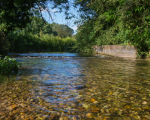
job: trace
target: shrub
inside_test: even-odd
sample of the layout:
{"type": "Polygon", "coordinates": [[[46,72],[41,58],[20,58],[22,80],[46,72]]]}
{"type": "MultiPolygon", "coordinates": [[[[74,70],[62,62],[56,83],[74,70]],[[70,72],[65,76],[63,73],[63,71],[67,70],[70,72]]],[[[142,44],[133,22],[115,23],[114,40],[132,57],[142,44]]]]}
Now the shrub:
{"type": "Polygon", "coordinates": [[[20,65],[20,63],[19,63],[14,59],[11,58],[7,56],[6,55],[4,59],[1,59],[0,57],[0,73],[2,74],[6,74],[10,73],[17,72],[20,65]]]}

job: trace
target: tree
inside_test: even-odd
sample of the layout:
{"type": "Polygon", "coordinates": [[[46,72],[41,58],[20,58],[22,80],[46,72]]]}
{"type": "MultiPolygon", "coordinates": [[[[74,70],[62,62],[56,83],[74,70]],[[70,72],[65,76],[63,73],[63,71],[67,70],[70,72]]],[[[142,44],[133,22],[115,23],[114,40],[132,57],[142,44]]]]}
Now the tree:
{"type": "Polygon", "coordinates": [[[139,55],[146,55],[146,53],[150,48],[150,34],[149,36],[150,28],[150,12],[149,8],[150,6],[150,2],[146,0],[81,0],[75,4],[77,4],[81,5],[80,9],[84,15],[81,20],[82,20],[80,24],[81,25],[78,29],[79,35],[77,32],[78,45],[79,45],[86,48],[87,46],[88,45],[84,44],[86,40],[89,44],[91,40],[91,42],[90,46],[92,47],[93,43],[92,41],[96,42],[94,44],[100,45],[109,44],[118,44],[122,43],[127,42],[137,47],[139,55]],[[88,30],[89,26],[85,24],[90,21],[93,22],[92,27],[89,32],[90,33],[85,36],[81,33],[86,33],[86,29],[88,30]],[[85,13],[89,13],[89,11],[92,15],[85,13]]]}
{"type": "MultiPolygon", "coordinates": [[[[150,12],[149,8],[150,6],[150,2],[146,0],[73,0],[72,2],[74,7],[79,6],[79,11],[81,19],[80,20],[80,25],[86,26],[88,28],[90,33],[84,39],[83,35],[81,38],[86,41],[87,37],[88,37],[88,41],[91,47],[93,43],[98,44],[119,44],[127,41],[131,43],[137,47],[139,52],[147,52],[150,48],[150,41],[149,36],[150,28],[149,30],[150,24],[150,12]],[[86,24],[86,21],[90,22],[91,27],[90,30],[86,24]]],[[[61,11],[64,9],[68,19],[69,17],[69,11],[71,0],[1,0],[0,3],[1,7],[0,8],[0,27],[1,31],[7,33],[14,30],[15,26],[21,28],[25,27],[27,23],[31,21],[31,16],[35,15],[34,11],[38,10],[39,13],[46,9],[51,17],[50,11],[47,9],[46,4],[47,2],[51,3],[51,8],[57,8],[61,11]]],[[[56,25],[52,29],[57,32],[59,37],[65,37],[64,31],[69,30],[66,26],[62,25],[63,26],[56,25]]],[[[78,38],[80,38],[79,35],[78,33],[78,38]]],[[[81,29],[77,31],[82,31],[81,29]]],[[[82,29],[83,27],[78,28],[82,29]]],[[[86,30],[86,28],[83,29],[86,30]]]]}
{"type": "Polygon", "coordinates": [[[29,33],[35,34],[39,34],[39,33],[42,29],[43,34],[52,34],[52,28],[51,24],[49,24],[46,20],[41,18],[42,17],[32,17],[31,19],[33,20],[29,23],[27,25],[23,30],[24,32],[29,33]]]}
{"type": "MultiPolygon", "coordinates": [[[[47,10],[50,16],[51,16],[50,12],[47,8],[47,2],[52,2],[54,3],[50,5],[52,5],[51,8],[55,8],[56,7],[61,6],[59,9],[62,10],[62,8],[60,8],[65,6],[62,4],[64,4],[68,2],[68,0],[1,0],[0,3],[0,28],[3,32],[8,33],[11,31],[13,31],[16,27],[20,28],[24,28],[26,25],[26,24],[31,22],[31,16],[36,15],[34,14],[38,12],[41,16],[43,15],[39,13],[43,12],[41,11],[43,10],[47,10]]],[[[67,10],[67,7],[66,8],[67,10]]]]}
{"type": "Polygon", "coordinates": [[[13,31],[15,27],[17,27],[22,28],[26,26],[26,24],[30,22],[31,20],[30,21],[30,16],[33,15],[29,10],[36,5],[34,5],[36,1],[37,0],[1,0],[0,3],[0,18],[1,30],[6,32],[13,31]]]}
{"type": "Polygon", "coordinates": [[[52,25],[52,30],[57,32],[58,36],[64,38],[69,36],[70,37],[73,35],[74,31],[74,30],[66,25],[54,23],[52,25]]]}

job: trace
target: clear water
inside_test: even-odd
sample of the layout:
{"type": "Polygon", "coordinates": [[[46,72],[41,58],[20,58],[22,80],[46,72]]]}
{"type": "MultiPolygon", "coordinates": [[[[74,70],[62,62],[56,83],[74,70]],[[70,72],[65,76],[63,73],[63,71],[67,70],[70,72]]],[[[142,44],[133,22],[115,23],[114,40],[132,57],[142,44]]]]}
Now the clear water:
{"type": "Polygon", "coordinates": [[[9,55],[18,55],[17,59],[22,65],[21,69],[19,72],[18,78],[23,77],[34,80],[39,81],[39,90],[36,91],[37,95],[41,97],[47,101],[48,105],[52,108],[51,110],[59,112],[63,112],[66,116],[71,117],[76,117],[77,119],[81,117],[89,117],[100,118],[104,119],[106,117],[110,119],[115,117],[124,118],[124,119],[128,117],[132,119],[141,118],[149,118],[146,116],[150,116],[150,80],[150,60],[138,60],[118,58],[111,57],[105,56],[95,56],[90,54],[68,53],[26,53],[16,54],[12,53],[9,55]],[[39,93],[43,90],[44,92],[39,93]],[[42,56],[47,56],[45,58],[42,56]],[[22,57],[27,56],[29,57],[22,57]]]}

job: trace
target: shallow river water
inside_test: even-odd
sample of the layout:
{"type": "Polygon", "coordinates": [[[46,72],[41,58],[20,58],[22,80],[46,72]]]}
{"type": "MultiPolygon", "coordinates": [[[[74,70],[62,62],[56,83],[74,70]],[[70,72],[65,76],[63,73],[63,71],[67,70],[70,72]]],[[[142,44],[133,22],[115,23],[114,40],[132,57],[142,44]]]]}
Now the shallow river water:
{"type": "Polygon", "coordinates": [[[17,77],[18,79],[22,77],[28,78],[39,82],[40,83],[35,93],[38,97],[42,97],[45,101],[46,100],[52,111],[61,112],[69,118],[77,118],[75,119],[85,118],[92,119],[90,118],[101,119],[113,119],[115,118],[119,120],[133,119],[150,119],[150,60],[139,60],[118,58],[107,56],[103,56],[101,55],[97,56],[85,54],[73,53],[23,53],[21,54],[12,54],[15,55],[20,55],[15,58],[22,64],[17,77]]]}

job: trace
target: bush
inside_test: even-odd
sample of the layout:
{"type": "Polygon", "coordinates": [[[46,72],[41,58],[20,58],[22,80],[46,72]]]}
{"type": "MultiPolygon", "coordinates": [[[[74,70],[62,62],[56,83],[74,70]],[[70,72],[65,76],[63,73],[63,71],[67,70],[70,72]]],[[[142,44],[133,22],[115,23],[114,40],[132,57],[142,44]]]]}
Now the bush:
{"type": "Polygon", "coordinates": [[[20,65],[20,63],[19,63],[14,59],[9,58],[11,57],[5,56],[6,57],[2,60],[0,57],[0,73],[2,74],[6,74],[10,73],[17,72],[20,65]]]}

